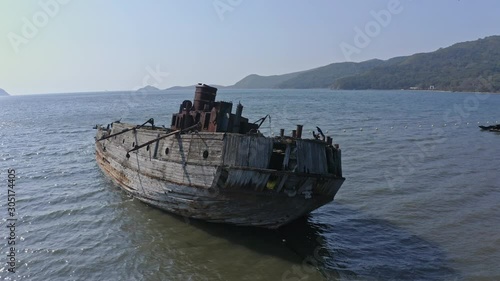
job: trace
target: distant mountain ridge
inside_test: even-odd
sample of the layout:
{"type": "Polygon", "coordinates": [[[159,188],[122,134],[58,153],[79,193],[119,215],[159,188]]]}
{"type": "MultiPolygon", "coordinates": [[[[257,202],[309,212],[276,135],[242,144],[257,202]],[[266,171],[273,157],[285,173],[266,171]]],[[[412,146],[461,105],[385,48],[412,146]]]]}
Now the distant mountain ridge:
{"type": "Polygon", "coordinates": [[[350,62],[334,63],[307,71],[303,72],[292,79],[283,82],[277,85],[277,88],[292,88],[296,89],[317,88],[327,88],[331,87],[332,83],[338,79],[355,75],[360,74],[386,63],[391,64],[397,62],[399,58],[396,58],[389,61],[384,61],[375,59],[357,63],[350,62]]]}
{"type": "MultiPolygon", "coordinates": [[[[160,89],[156,87],[150,85],[146,85],[148,86],[145,86],[136,90],[135,92],[163,92],[173,90],[194,90],[196,86],[197,85],[183,86],[175,86],[164,89],[160,89]]],[[[224,88],[226,88],[226,86],[216,85],[210,85],[219,89],[224,88]]]]}
{"type": "Polygon", "coordinates": [[[500,36],[491,36],[483,39],[459,43],[428,53],[421,53],[408,56],[397,57],[387,60],[379,60],[375,59],[357,63],[347,62],[331,64],[309,70],[280,75],[266,76],[261,76],[254,74],[247,76],[229,88],[253,89],[266,88],[289,89],[324,88],[345,89],[427,89],[457,91],[481,91],[496,92],[500,91],[500,36]]]}
{"type": "Polygon", "coordinates": [[[233,88],[246,89],[272,88],[276,88],[276,86],[287,81],[295,78],[304,72],[296,72],[294,73],[285,74],[281,75],[261,76],[256,74],[252,74],[247,76],[235,84],[229,87],[233,88]]]}
{"type": "MultiPolygon", "coordinates": [[[[263,76],[254,74],[247,76],[235,84],[228,87],[232,88],[247,89],[259,89],[263,88],[282,89],[296,89],[319,88],[327,88],[331,87],[334,81],[341,78],[363,73],[378,66],[382,66],[385,62],[377,59],[375,59],[357,63],[350,62],[334,63],[313,69],[281,75],[263,76]]],[[[396,58],[386,62],[390,63],[399,61],[396,58]]]]}
{"type": "Polygon", "coordinates": [[[162,91],[159,88],[149,85],[146,86],[141,88],[135,91],[138,92],[151,92],[162,91]]]}
{"type": "Polygon", "coordinates": [[[399,63],[390,65],[384,65],[372,69],[362,74],[336,80],[331,87],[339,89],[406,89],[410,88],[421,89],[431,89],[453,91],[500,92],[500,36],[492,36],[473,41],[458,43],[446,48],[442,48],[434,52],[417,54],[407,57],[399,63]]]}
{"type": "MultiPolygon", "coordinates": [[[[197,85],[192,85],[188,86],[174,86],[166,89],[163,91],[172,90],[194,90],[196,86],[197,85]]],[[[210,86],[220,89],[222,88],[226,88],[226,86],[218,85],[214,85],[210,84],[210,86]]]]}
{"type": "Polygon", "coordinates": [[[0,88],[0,96],[9,96],[9,94],[4,90],[0,88]]]}

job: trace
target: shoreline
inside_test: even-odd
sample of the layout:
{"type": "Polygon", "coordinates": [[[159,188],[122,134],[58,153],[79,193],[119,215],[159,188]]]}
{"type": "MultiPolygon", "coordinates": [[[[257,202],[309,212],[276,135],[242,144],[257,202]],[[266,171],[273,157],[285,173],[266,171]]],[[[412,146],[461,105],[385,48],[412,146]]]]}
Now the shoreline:
{"type": "MultiPolygon", "coordinates": [[[[303,89],[291,88],[282,88],[278,89],[274,88],[254,88],[250,89],[244,88],[234,88],[224,87],[219,90],[228,91],[229,90],[246,91],[263,91],[267,90],[278,91],[284,91],[289,90],[298,91],[319,90],[342,91],[394,91],[417,92],[440,93],[452,93],[475,94],[500,94],[500,92],[483,92],[461,91],[437,90],[421,90],[399,89],[343,89],[321,88],[307,88],[303,89]]],[[[103,90],[101,91],[91,91],[71,92],[49,93],[16,94],[0,95],[0,98],[5,97],[28,96],[56,95],[75,94],[103,94],[124,93],[128,93],[132,94],[137,91],[123,91],[119,90],[113,91],[103,90]]],[[[145,92],[143,93],[163,93],[167,94],[168,92],[189,90],[187,89],[171,89],[173,90],[164,89],[164,90],[145,92]]]]}
{"type": "Polygon", "coordinates": [[[401,91],[418,92],[422,92],[443,93],[458,93],[479,94],[500,94],[500,92],[482,92],[464,91],[460,91],[440,90],[421,90],[401,89],[358,89],[360,90],[352,89],[332,89],[330,90],[339,91],[401,91]]]}

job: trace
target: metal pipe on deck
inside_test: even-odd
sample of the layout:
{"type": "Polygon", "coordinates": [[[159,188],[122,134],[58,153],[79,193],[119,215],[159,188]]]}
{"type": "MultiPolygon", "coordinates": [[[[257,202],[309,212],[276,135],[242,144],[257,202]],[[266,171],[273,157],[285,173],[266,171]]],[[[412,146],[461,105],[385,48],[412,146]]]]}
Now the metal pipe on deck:
{"type": "Polygon", "coordinates": [[[241,103],[238,103],[236,110],[236,113],[234,117],[233,126],[233,132],[235,133],[239,133],[240,131],[240,125],[243,108],[243,104],[242,106],[241,103]]]}
{"type": "Polygon", "coordinates": [[[302,133],[303,125],[297,125],[296,132],[296,138],[301,139],[302,133]]]}
{"type": "Polygon", "coordinates": [[[100,139],[96,140],[96,142],[103,140],[105,140],[110,138],[121,134],[132,130],[138,129],[145,126],[148,122],[149,123],[153,126],[154,126],[154,119],[152,118],[149,119],[144,123],[140,125],[138,125],[132,128],[125,129],[120,132],[106,136],[102,136],[100,139]]]}
{"type": "Polygon", "coordinates": [[[198,123],[194,125],[184,129],[178,130],[168,133],[165,135],[158,137],[157,138],[140,145],[135,145],[135,147],[127,151],[127,158],[131,157],[130,156],[129,153],[137,150],[141,148],[151,144],[167,137],[171,136],[175,134],[183,133],[189,131],[189,130],[198,129],[202,126],[200,125],[202,124],[198,123]]]}
{"type": "Polygon", "coordinates": [[[292,138],[296,138],[297,134],[296,130],[292,130],[292,138]]]}
{"type": "Polygon", "coordinates": [[[284,135],[285,129],[280,129],[280,137],[284,137],[284,135]]]}

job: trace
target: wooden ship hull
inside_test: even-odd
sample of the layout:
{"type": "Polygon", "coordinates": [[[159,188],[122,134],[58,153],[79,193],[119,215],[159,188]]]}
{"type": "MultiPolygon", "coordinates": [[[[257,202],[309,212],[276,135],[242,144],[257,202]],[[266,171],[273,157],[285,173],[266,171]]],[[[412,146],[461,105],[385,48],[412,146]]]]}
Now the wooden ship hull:
{"type": "Polygon", "coordinates": [[[301,139],[301,125],[294,136],[265,137],[258,132],[258,125],[249,123],[247,119],[241,116],[242,106],[238,105],[236,114],[231,114],[230,103],[215,102],[216,89],[205,85],[198,85],[194,105],[189,101],[184,101],[178,113],[173,116],[171,129],[155,127],[150,118],[151,126],[113,123],[105,127],[97,127],[96,144],[96,160],[101,170],[124,190],[140,200],[153,206],[179,215],[211,222],[270,228],[277,228],[309,213],[333,200],[344,180],[341,169],[340,148],[331,144],[331,140],[301,139]]]}

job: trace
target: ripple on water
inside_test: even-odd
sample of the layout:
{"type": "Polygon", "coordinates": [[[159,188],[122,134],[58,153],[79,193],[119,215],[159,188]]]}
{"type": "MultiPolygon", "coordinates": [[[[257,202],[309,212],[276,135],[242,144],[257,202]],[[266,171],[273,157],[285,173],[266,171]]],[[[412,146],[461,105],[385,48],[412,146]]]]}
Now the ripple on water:
{"type": "MultiPolygon", "coordinates": [[[[94,160],[94,124],[106,124],[121,117],[137,123],[154,116],[158,124],[170,124],[165,113],[178,111],[178,102],[193,97],[191,92],[173,92],[168,95],[152,94],[151,99],[139,100],[132,109],[124,102],[115,108],[110,107],[111,101],[127,99],[125,94],[105,94],[51,95],[2,99],[7,103],[5,115],[11,117],[0,120],[0,128],[9,134],[0,134],[0,166],[14,166],[18,177],[19,247],[20,271],[26,280],[278,280],[307,276],[312,280],[321,280],[323,276],[352,280],[409,280],[500,279],[496,261],[500,260],[499,181],[498,134],[478,133],[475,127],[461,125],[489,119],[499,112],[500,96],[492,96],[458,126],[443,126],[443,112],[454,104],[462,104],[465,95],[372,91],[347,92],[343,91],[309,90],[311,98],[304,100],[304,91],[244,91],[228,90],[220,92],[219,98],[243,102],[252,121],[271,112],[274,132],[283,127],[288,133],[299,123],[304,123],[304,133],[319,127],[341,145],[344,174],[347,179],[334,202],[313,213],[306,222],[273,232],[206,224],[169,215],[130,198],[102,175],[94,160]],[[303,268],[303,261],[308,257],[315,257],[314,250],[319,254],[317,269],[303,268]],[[298,268],[302,275],[286,275],[298,268]],[[400,177],[392,186],[389,181],[395,177],[400,177]],[[11,110],[22,107],[24,111],[11,110]]],[[[270,131],[266,121],[263,132],[270,131]]],[[[0,271],[0,280],[7,275],[0,271]]]]}

